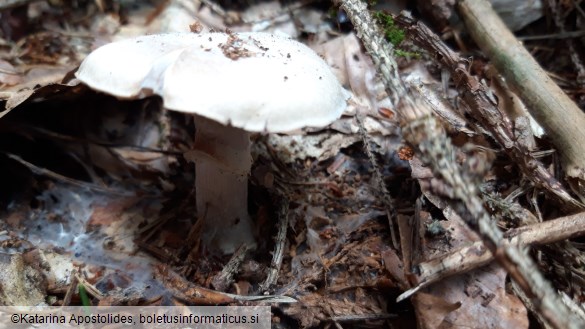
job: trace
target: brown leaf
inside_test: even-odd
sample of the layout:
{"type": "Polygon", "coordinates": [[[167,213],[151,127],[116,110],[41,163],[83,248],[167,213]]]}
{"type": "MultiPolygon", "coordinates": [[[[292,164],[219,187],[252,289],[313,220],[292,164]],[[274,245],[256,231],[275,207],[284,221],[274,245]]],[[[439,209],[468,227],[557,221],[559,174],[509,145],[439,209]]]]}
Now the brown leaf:
{"type": "Polygon", "coordinates": [[[0,85],[7,85],[9,86],[16,85],[22,82],[23,79],[21,74],[9,63],[5,61],[0,59],[0,85]]]}
{"type": "Polygon", "coordinates": [[[421,328],[468,328],[471,323],[474,328],[528,328],[528,320],[526,308],[516,296],[506,292],[505,285],[506,272],[497,265],[491,265],[471,272],[446,279],[428,288],[426,293],[419,293],[412,299],[421,328]]]}

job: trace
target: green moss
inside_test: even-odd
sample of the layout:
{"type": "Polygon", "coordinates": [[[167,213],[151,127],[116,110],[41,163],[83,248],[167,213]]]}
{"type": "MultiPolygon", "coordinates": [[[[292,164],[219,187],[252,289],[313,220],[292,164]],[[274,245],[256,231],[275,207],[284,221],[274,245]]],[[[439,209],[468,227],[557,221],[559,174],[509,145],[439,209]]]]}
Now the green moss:
{"type": "Polygon", "coordinates": [[[394,51],[395,55],[399,57],[412,58],[418,59],[422,57],[421,56],[419,53],[415,52],[405,51],[401,49],[395,49],[394,51]]]}
{"type": "Polygon", "coordinates": [[[338,9],[337,7],[333,6],[332,7],[331,6],[327,12],[327,17],[332,20],[335,21],[337,17],[338,9]]]}
{"type": "Polygon", "coordinates": [[[404,40],[405,36],[405,32],[401,29],[396,26],[393,19],[391,15],[383,13],[382,11],[377,11],[372,14],[375,19],[381,26],[384,32],[384,35],[387,40],[395,46],[397,46],[404,40]]]}
{"type": "Polygon", "coordinates": [[[405,38],[405,31],[397,27],[391,15],[385,13],[381,11],[373,11],[373,16],[377,23],[382,27],[386,40],[392,44],[395,48],[394,51],[395,55],[399,57],[414,58],[420,58],[420,53],[406,51],[398,48],[405,38]]]}

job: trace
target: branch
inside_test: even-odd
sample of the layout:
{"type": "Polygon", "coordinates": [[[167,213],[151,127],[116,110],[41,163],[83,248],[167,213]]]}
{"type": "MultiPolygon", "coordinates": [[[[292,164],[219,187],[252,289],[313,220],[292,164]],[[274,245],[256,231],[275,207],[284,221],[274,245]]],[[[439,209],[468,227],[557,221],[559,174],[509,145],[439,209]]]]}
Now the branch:
{"type": "Polygon", "coordinates": [[[489,131],[495,140],[505,151],[519,167],[526,177],[538,186],[543,188],[557,197],[572,211],[583,211],[585,207],[568,193],[557,179],[549,173],[541,162],[535,159],[531,152],[515,135],[509,122],[498,109],[496,102],[491,98],[487,87],[476,78],[468,73],[466,66],[467,60],[462,58],[452,50],[434,33],[426,26],[420,22],[416,22],[410,18],[402,15],[395,17],[397,23],[406,29],[411,40],[417,45],[435,56],[443,66],[450,71],[462,99],[468,106],[471,114],[476,121],[480,123],[485,130],[489,131]]]}
{"type": "MultiPolygon", "coordinates": [[[[426,261],[416,265],[418,274],[416,278],[418,282],[417,286],[401,294],[397,300],[400,301],[410,296],[414,293],[427,286],[442,279],[455,275],[467,272],[485,265],[494,260],[494,256],[484,245],[480,240],[469,246],[464,247],[450,252],[437,258],[426,261]]],[[[575,237],[585,235],[585,213],[578,214],[559,218],[540,223],[509,230],[505,235],[506,239],[504,243],[517,245],[521,247],[536,245],[545,245],[575,237]]]]}
{"type": "Polygon", "coordinates": [[[450,195],[450,204],[457,211],[470,227],[480,234],[485,244],[495,256],[497,260],[535,303],[545,319],[558,328],[576,328],[585,327],[583,320],[572,315],[566,306],[562,304],[552,287],[544,278],[530,257],[521,249],[516,246],[504,244],[502,233],[484,208],[479,193],[477,182],[473,181],[472,176],[462,171],[455,161],[455,151],[443,128],[432,115],[430,110],[423,101],[417,101],[407,90],[398,73],[396,62],[393,57],[393,49],[383,38],[364,3],[358,0],[338,0],[340,7],[346,12],[365,47],[369,53],[397,110],[398,117],[403,127],[404,137],[415,149],[423,162],[430,165],[436,178],[441,179],[446,187],[443,194],[450,195]]]}
{"type": "Polygon", "coordinates": [[[523,102],[527,105],[528,110],[545,130],[560,153],[567,177],[578,179],[581,183],[585,181],[585,131],[585,115],[569,97],[558,87],[530,54],[509,30],[492,8],[490,3],[486,0],[462,0],[458,2],[459,12],[473,38],[479,46],[487,55],[507,81],[518,93],[523,102]]]}

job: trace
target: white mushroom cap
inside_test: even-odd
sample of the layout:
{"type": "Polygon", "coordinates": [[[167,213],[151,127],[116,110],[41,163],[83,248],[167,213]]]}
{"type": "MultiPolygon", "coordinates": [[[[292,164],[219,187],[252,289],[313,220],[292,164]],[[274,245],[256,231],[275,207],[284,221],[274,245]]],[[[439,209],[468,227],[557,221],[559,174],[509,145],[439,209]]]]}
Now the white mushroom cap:
{"type": "Polygon", "coordinates": [[[289,38],[263,33],[207,33],[203,34],[185,33],[174,33],[146,36],[108,44],[91,53],[83,62],[76,74],[77,78],[92,88],[123,98],[133,98],[156,94],[163,98],[164,106],[168,109],[196,114],[222,123],[250,131],[285,132],[308,126],[318,127],[327,125],[339,117],[345,108],[348,92],[342,88],[328,66],[319,56],[306,46],[289,38]]]}

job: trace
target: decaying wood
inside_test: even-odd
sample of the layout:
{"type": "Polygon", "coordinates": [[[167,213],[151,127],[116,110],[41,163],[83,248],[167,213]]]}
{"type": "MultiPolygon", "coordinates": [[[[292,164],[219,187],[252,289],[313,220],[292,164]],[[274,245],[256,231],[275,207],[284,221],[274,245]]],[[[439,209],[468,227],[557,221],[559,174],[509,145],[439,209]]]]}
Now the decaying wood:
{"type": "Polygon", "coordinates": [[[430,53],[435,54],[440,63],[450,71],[463,102],[466,104],[475,120],[481,124],[482,128],[490,132],[493,137],[519,167],[527,178],[559,199],[571,210],[584,210],[585,206],[576,200],[567,192],[556,178],[549,173],[541,162],[534,158],[529,149],[516,138],[512,125],[498,109],[496,101],[491,97],[487,87],[469,73],[466,66],[467,60],[462,58],[452,50],[435,34],[423,24],[401,15],[396,17],[396,22],[405,29],[413,42],[430,53]]]}
{"type": "Polygon", "coordinates": [[[159,264],[154,267],[154,277],[158,280],[179,300],[196,305],[222,305],[239,301],[261,302],[284,303],[293,303],[297,300],[286,296],[244,296],[220,292],[198,286],[186,280],[181,276],[165,265],[159,264]]]}
{"type": "Polygon", "coordinates": [[[418,141],[418,154],[423,162],[430,164],[436,177],[441,179],[444,186],[435,186],[438,193],[447,196],[452,207],[472,229],[479,233],[483,240],[484,245],[495,255],[495,259],[507,270],[510,275],[532,299],[548,322],[556,328],[579,328],[585,325],[585,320],[574,317],[564,305],[559,304],[558,297],[550,284],[544,278],[535,264],[525,250],[516,245],[506,244],[504,236],[483,206],[483,202],[479,195],[478,182],[474,181],[471,175],[462,171],[455,161],[455,150],[439,123],[431,116],[414,120],[402,130],[407,140],[418,141]]]}
{"type": "Polygon", "coordinates": [[[63,299],[63,306],[70,306],[73,295],[77,292],[77,287],[79,282],[78,280],[77,271],[73,270],[71,273],[69,286],[63,299]]]}
{"type": "Polygon", "coordinates": [[[278,230],[275,243],[276,244],[268,274],[265,280],[260,286],[260,290],[267,293],[275,283],[276,284],[278,278],[278,274],[281,268],[284,255],[286,240],[287,229],[289,224],[289,200],[282,198],[278,213],[278,230]]]}
{"type": "MultiPolygon", "coordinates": [[[[478,241],[469,246],[452,251],[435,259],[423,262],[417,265],[417,279],[419,283],[416,287],[405,292],[398,297],[398,300],[402,300],[410,296],[417,291],[433,283],[450,276],[467,272],[485,265],[494,260],[494,256],[485,246],[482,241],[478,241]]],[[[532,225],[522,227],[509,230],[505,233],[503,242],[506,244],[513,244],[522,247],[534,245],[545,245],[575,237],[585,235],[585,212],[573,215],[559,218],[532,225]]]]}
{"type": "Polygon", "coordinates": [[[238,271],[241,264],[244,260],[246,256],[249,249],[244,243],[236,250],[224,267],[212,280],[212,285],[216,290],[221,291],[226,291],[230,285],[234,282],[233,278],[238,271]]]}
{"type": "Polygon", "coordinates": [[[504,236],[483,206],[477,184],[468,173],[462,171],[455,161],[455,151],[443,128],[431,114],[432,112],[422,100],[417,100],[409,94],[399,75],[396,62],[393,57],[393,49],[383,38],[364,2],[357,0],[338,0],[339,5],[348,15],[366,49],[369,53],[392,101],[396,107],[399,119],[403,128],[404,137],[416,150],[422,161],[430,166],[436,178],[442,180],[442,195],[448,196],[448,201],[470,227],[480,234],[485,244],[496,256],[497,260],[535,303],[545,319],[556,328],[576,328],[585,327],[585,321],[571,314],[567,307],[559,302],[559,298],[551,285],[547,282],[526,252],[516,246],[504,244],[504,236]]]}
{"type": "Polygon", "coordinates": [[[515,89],[531,113],[548,134],[562,157],[565,172],[568,177],[577,178],[582,185],[585,181],[585,128],[585,115],[571,99],[558,87],[530,54],[514,36],[495,12],[487,0],[462,0],[458,2],[459,12],[465,23],[469,32],[479,46],[487,55],[507,81],[510,86],[515,89]]]}

